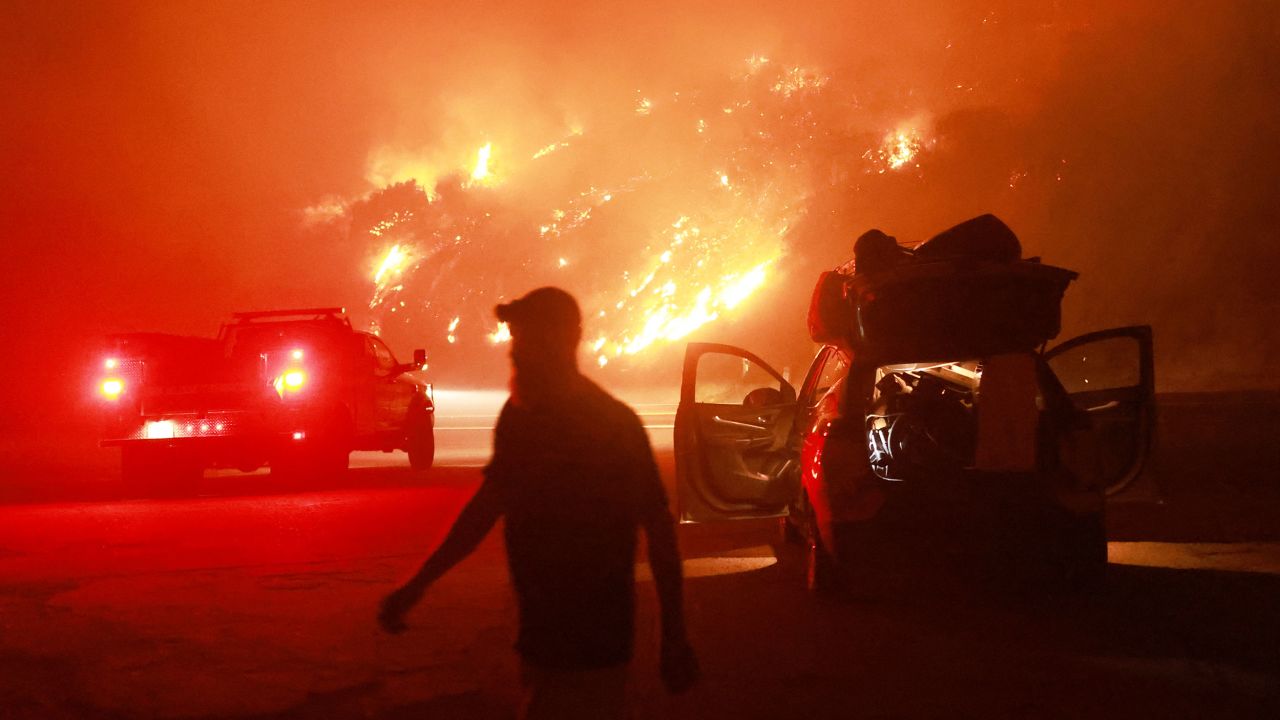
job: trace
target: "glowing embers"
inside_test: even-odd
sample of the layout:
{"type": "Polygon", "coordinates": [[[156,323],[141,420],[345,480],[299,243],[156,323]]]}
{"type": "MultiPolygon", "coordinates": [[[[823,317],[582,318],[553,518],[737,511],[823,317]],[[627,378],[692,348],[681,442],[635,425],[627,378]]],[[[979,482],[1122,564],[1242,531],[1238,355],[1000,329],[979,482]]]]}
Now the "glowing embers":
{"type": "Polygon", "coordinates": [[[920,140],[916,137],[902,132],[898,132],[888,140],[884,151],[886,163],[889,169],[898,170],[910,163],[916,156],[920,148],[920,140]]]}
{"type": "MultiPolygon", "coordinates": [[[[773,92],[786,98],[803,91],[821,89],[830,81],[829,77],[813,69],[795,67],[784,71],[772,87],[773,92]]],[[[763,62],[768,63],[767,58],[763,62]]]]}
{"type": "Polygon", "coordinates": [[[877,173],[882,174],[891,171],[899,171],[909,168],[919,168],[918,160],[921,153],[932,145],[932,141],[927,139],[922,131],[913,124],[907,124],[885,135],[879,147],[867,151],[863,157],[878,166],[877,173]]]}

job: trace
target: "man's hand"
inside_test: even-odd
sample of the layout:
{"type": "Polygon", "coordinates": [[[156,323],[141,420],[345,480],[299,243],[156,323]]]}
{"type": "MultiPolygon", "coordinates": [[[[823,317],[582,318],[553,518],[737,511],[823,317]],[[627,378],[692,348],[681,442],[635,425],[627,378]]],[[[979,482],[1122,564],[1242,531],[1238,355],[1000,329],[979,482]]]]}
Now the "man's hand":
{"type": "Polygon", "coordinates": [[[422,590],[406,585],[390,593],[383,599],[378,616],[378,623],[384,631],[390,634],[398,634],[404,632],[408,627],[403,618],[422,596],[422,590]]]}
{"type": "Polygon", "coordinates": [[[695,685],[700,677],[700,669],[692,648],[684,638],[679,640],[663,641],[661,649],[660,669],[662,680],[669,693],[676,694],[684,693],[695,685]]]}

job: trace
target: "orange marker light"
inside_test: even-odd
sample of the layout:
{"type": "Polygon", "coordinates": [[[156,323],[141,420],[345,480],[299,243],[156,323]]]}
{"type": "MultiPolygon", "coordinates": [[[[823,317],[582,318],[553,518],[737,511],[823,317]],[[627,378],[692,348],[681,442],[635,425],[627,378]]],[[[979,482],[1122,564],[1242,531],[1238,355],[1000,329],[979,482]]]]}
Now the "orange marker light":
{"type": "Polygon", "coordinates": [[[100,391],[105,398],[109,400],[117,400],[123,392],[124,388],[124,382],[116,378],[111,378],[103,381],[100,387],[100,391]]]}
{"type": "Polygon", "coordinates": [[[305,382],[306,378],[305,374],[301,371],[293,370],[285,373],[283,377],[283,383],[285,388],[291,390],[297,390],[302,387],[305,382]]]}

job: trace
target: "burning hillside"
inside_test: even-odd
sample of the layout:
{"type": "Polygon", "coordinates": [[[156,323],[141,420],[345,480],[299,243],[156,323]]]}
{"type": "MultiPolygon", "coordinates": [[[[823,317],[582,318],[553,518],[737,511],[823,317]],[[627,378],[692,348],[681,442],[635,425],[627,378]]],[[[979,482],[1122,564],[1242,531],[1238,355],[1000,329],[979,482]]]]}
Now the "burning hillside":
{"type": "Polygon", "coordinates": [[[647,351],[682,339],[701,326],[740,311],[781,272],[788,254],[796,252],[794,233],[816,191],[889,173],[916,173],[931,144],[920,121],[881,128],[825,73],[754,56],[714,87],[637,98],[634,107],[620,109],[601,128],[570,128],[563,137],[537,147],[503,147],[488,141],[469,156],[470,163],[424,187],[414,179],[390,184],[347,207],[353,230],[374,258],[370,306],[378,332],[429,339],[439,360],[450,350],[503,342],[505,336],[490,312],[496,303],[538,285],[564,286],[579,295],[588,321],[584,343],[597,366],[632,362],[647,351]]]}

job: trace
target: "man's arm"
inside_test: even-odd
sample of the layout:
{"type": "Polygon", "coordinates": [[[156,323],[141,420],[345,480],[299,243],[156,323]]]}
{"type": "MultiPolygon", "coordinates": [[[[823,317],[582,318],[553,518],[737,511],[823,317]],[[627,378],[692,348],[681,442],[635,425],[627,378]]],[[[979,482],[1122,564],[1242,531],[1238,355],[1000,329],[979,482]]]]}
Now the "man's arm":
{"type": "Polygon", "coordinates": [[[683,574],[674,521],[667,505],[666,497],[647,436],[641,428],[639,439],[643,453],[640,478],[644,492],[642,523],[646,534],[649,560],[659,599],[661,618],[661,672],[664,683],[671,693],[685,692],[696,683],[699,673],[697,661],[688,641],[683,608],[683,574]]]}
{"type": "Polygon", "coordinates": [[[669,512],[664,507],[661,512],[656,512],[647,518],[645,524],[649,559],[659,598],[661,613],[661,634],[660,669],[662,678],[668,691],[676,694],[688,691],[697,681],[700,673],[696,657],[687,638],[683,609],[681,561],[678,550],[674,522],[669,512]]]}
{"type": "Polygon", "coordinates": [[[401,587],[387,596],[383,601],[378,621],[387,632],[398,633],[407,628],[402,618],[420,599],[428,586],[473,552],[502,514],[503,508],[498,490],[491,481],[486,480],[461,512],[442,543],[423,564],[414,576],[401,587]]]}
{"type": "Polygon", "coordinates": [[[648,546],[648,555],[660,602],[663,640],[685,640],[686,634],[683,612],[682,585],[682,570],[673,519],[665,510],[661,512],[656,512],[646,519],[645,528],[648,546]]]}

